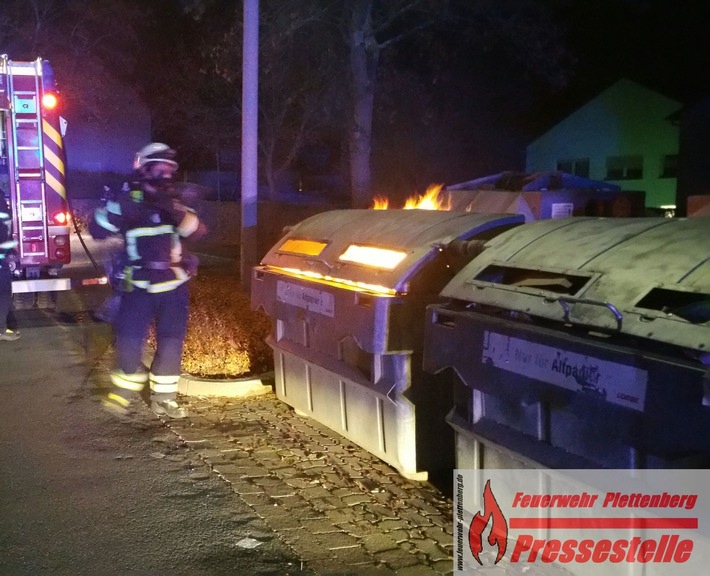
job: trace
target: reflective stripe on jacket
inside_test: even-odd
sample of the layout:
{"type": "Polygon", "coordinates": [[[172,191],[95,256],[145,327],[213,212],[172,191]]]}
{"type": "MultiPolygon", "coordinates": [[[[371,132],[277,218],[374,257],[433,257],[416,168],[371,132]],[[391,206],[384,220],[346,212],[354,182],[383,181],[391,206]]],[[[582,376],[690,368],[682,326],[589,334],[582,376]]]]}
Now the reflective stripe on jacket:
{"type": "Polygon", "coordinates": [[[127,284],[152,292],[163,292],[172,290],[189,279],[189,275],[181,265],[182,253],[181,237],[188,237],[199,228],[199,219],[194,211],[174,200],[164,199],[157,202],[145,201],[137,190],[122,196],[118,199],[108,201],[105,206],[96,210],[90,231],[95,238],[104,238],[117,234],[124,235],[125,247],[129,268],[126,275],[127,284]]]}
{"type": "Polygon", "coordinates": [[[0,260],[5,260],[10,253],[18,244],[17,240],[12,239],[11,232],[12,223],[10,210],[1,192],[0,195],[0,260]]]}

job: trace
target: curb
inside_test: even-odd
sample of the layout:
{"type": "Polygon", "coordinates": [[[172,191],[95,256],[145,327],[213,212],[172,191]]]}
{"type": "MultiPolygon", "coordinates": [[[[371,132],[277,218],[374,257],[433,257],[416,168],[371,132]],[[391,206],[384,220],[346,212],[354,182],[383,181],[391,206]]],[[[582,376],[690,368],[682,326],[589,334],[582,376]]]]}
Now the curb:
{"type": "Polygon", "coordinates": [[[273,371],[262,375],[230,380],[224,380],[195,377],[184,373],[178,381],[178,393],[187,396],[218,397],[245,397],[256,396],[272,392],[273,371]]]}
{"type": "MultiPolygon", "coordinates": [[[[259,375],[233,379],[218,379],[202,378],[182,373],[178,382],[178,393],[185,396],[218,397],[249,397],[268,393],[273,391],[274,371],[259,375]]],[[[148,368],[151,364],[155,351],[150,347],[146,347],[143,354],[143,364],[148,368]]]]}

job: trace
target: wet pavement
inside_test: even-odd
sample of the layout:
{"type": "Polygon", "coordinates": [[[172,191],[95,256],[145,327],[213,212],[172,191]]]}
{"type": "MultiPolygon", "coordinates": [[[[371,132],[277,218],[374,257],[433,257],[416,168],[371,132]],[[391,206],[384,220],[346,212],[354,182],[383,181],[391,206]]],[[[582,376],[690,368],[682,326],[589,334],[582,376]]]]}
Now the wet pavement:
{"type": "MultiPolygon", "coordinates": [[[[303,562],[303,566],[320,575],[436,575],[453,573],[453,520],[451,499],[431,484],[406,480],[393,468],[315,420],[298,415],[270,390],[246,398],[183,396],[191,415],[183,421],[164,421],[166,425],[188,446],[286,543],[303,562]]],[[[111,352],[109,348],[90,378],[98,391],[103,387],[111,364],[111,352]]],[[[210,263],[211,256],[200,253],[203,265],[210,263]]]]}
{"type": "MultiPolygon", "coordinates": [[[[248,571],[255,574],[298,574],[324,576],[365,576],[374,575],[429,576],[453,574],[453,502],[441,486],[405,479],[395,469],[317,421],[301,415],[277,398],[270,386],[264,386],[245,397],[182,395],[181,400],[191,412],[189,418],[173,421],[156,417],[145,404],[140,404],[132,421],[111,423],[111,429],[124,429],[126,437],[144,438],[143,449],[130,458],[165,461],[178,467],[170,472],[189,475],[180,480],[196,490],[195,505],[219,491],[216,486],[205,495],[200,492],[200,485],[209,482],[222,486],[231,496],[220,500],[225,513],[238,514],[240,529],[229,535],[229,550],[232,554],[236,537],[241,557],[250,553],[250,545],[260,568],[248,571]],[[279,570],[271,571],[269,567],[280,564],[279,570]]],[[[110,387],[108,375],[114,359],[107,325],[97,322],[88,311],[96,308],[107,294],[101,289],[59,294],[55,312],[41,315],[45,321],[66,331],[85,357],[81,362],[65,354],[66,362],[83,365],[86,371],[73,394],[82,399],[84,412],[101,411],[99,401],[110,387]]],[[[492,550],[483,552],[485,563],[475,573],[498,574],[549,574],[551,567],[494,565],[492,550]]],[[[29,337],[33,328],[25,315],[23,328],[29,337]]]]}
{"type": "MultiPolygon", "coordinates": [[[[183,420],[163,420],[162,425],[173,433],[180,445],[189,449],[204,466],[254,512],[254,516],[273,532],[273,536],[291,550],[300,563],[291,568],[320,576],[416,575],[431,576],[453,573],[453,520],[451,499],[431,484],[408,480],[387,464],[315,420],[297,414],[291,407],[279,400],[267,384],[246,397],[201,397],[195,392],[181,398],[191,415],[183,420]]],[[[86,345],[97,349],[85,382],[99,411],[99,399],[110,387],[108,374],[113,363],[113,349],[107,342],[91,344],[95,328],[105,333],[107,326],[96,322],[86,310],[97,306],[104,298],[97,295],[104,289],[87,288],[79,294],[61,294],[54,317],[57,322],[83,324],[86,345]]],[[[147,421],[161,422],[141,403],[134,424],[143,429],[147,421]]]]}
{"type": "Polygon", "coordinates": [[[167,426],[189,445],[287,543],[309,568],[321,575],[433,575],[453,573],[452,501],[431,485],[407,480],[389,466],[316,421],[300,416],[270,393],[240,399],[224,398],[186,398],[191,415],[187,420],[166,422],[167,426]]]}
{"type": "MultiPolygon", "coordinates": [[[[293,552],[300,561],[303,570],[322,576],[346,576],[395,575],[430,576],[453,574],[453,516],[451,499],[431,484],[406,480],[395,469],[313,419],[301,416],[277,398],[268,383],[246,397],[181,396],[180,400],[189,410],[189,417],[182,420],[163,419],[163,424],[247,505],[293,552]]],[[[95,366],[88,379],[97,393],[105,392],[106,375],[111,365],[112,352],[110,348],[95,366]]],[[[140,405],[135,419],[140,422],[153,415],[146,405],[140,405]]]]}
{"type": "Polygon", "coordinates": [[[142,574],[154,576],[210,576],[244,574],[259,576],[313,576],[287,543],[222,479],[190,445],[175,434],[141,402],[131,421],[121,420],[101,409],[100,400],[110,388],[107,369],[111,358],[111,335],[108,326],[94,322],[88,313],[67,305],[74,293],[60,294],[61,312],[30,308],[17,311],[22,336],[18,341],[0,343],[0,519],[0,575],[5,576],[37,576],[45,574],[75,576],[142,574]]]}

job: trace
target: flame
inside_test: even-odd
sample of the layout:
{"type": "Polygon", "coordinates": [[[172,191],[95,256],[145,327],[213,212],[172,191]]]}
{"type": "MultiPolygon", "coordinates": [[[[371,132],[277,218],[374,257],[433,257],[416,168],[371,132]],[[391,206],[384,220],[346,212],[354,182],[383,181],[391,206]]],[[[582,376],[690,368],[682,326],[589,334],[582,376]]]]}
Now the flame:
{"type": "Polygon", "coordinates": [[[374,204],[372,209],[377,210],[387,210],[389,205],[389,201],[386,197],[378,196],[374,198],[374,204]]]}
{"type": "Polygon", "coordinates": [[[405,204],[404,209],[446,210],[451,210],[451,197],[447,198],[446,201],[438,197],[444,185],[439,184],[429,186],[423,196],[410,197],[405,204]]]}
{"type": "Polygon", "coordinates": [[[483,533],[491,517],[492,521],[491,529],[488,538],[488,543],[492,546],[496,545],[498,548],[495,565],[501,560],[505,553],[507,545],[507,540],[508,528],[506,519],[501,510],[498,504],[490,486],[490,479],[486,483],[483,494],[484,500],[484,508],[483,513],[477,513],[472,519],[469,530],[469,545],[473,556],[478,563],[482,565],[479,555],[483,549],[482,538],[483,533]]]}
{"type": "MultiPolygon", "coordinates": [[[[408,198],[405,203],[404,209],[440,210],[445,211],[451,210],[451,206],[452,202],[450,197],[445,198],[440,198],[440,194],[443,188],[443,184],[436,184],[428,187],[424,195],[415,195],[408,198]]],[[[374,198],[373,210],[385,210],[389,208],[389,199],[379,196],[374,198]]]]}

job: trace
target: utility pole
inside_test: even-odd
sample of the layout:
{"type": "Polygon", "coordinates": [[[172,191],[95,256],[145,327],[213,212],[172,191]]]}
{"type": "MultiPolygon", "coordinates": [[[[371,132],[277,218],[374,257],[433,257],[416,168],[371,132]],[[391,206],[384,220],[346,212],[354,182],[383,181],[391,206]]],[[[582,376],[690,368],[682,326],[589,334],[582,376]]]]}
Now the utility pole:
{"type": "Polygon", "coordinates": [[[241,244],[240,248],[241,282],[243,290],[250,294],[252,269],[257,263],[257,217],[258,131],[258,55],[259,33],[259,0],[244,0],[243,13],[243,74],[242,97],[242,142],[241,165],[241,244]]]}

